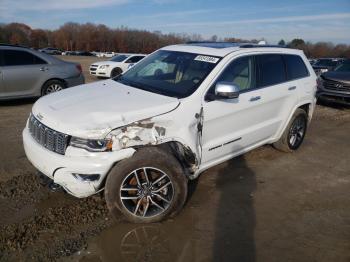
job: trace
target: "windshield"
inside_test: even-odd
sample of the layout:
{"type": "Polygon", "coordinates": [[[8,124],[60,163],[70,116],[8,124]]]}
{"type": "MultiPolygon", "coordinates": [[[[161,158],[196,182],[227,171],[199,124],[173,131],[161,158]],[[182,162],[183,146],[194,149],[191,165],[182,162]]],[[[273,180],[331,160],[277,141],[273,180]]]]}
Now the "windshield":
{"type": "Polygon", "coordinates": [[[347,61],[337,67],[334,71],[341,72],[350,72],[350,61],[347,61]]]}
{"type": "Polygon", "coordinates": [[[195,54],[182,52],[160,50],[142,60],[123,74],[116,78],[114,80],[133,87],[160,94],[179,98],[183,98],[192,94],[199,86],[216,65],[220,59],[216,57],[195,54]]]}
{"type": "Polygon", "coordinates": [[[125,60],[125,59],[129,57],[129,55],[117,55],[113,57],[109,60],[111,61],[116,62],[121,62],[125,60]]]}
{"type": "Polygon", "coordinates": [[[313,65],[318,66],[334,66],[338,63],[337,62],[330,59],[321,59],[319,60],[313,65]]]}

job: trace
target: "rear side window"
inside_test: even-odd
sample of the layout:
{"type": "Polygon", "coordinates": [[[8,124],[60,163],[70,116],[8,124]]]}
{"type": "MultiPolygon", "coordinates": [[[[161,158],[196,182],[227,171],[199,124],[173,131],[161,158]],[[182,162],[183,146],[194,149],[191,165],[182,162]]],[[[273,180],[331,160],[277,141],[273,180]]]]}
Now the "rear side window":
{"type": "Polygon", "coordinates": [[[3,62],[4,66],[10,66],[29,65],[42,64],[46,64],[46,62],[40,58],[30,53],[25,51],[15,50],[4,50],[3,53],[3,62]]]}
{"type": "Polygon", "coordinates": [[[284,60],[285,60],[287,71],[287,78],[288,80],[292,80],[302,78],[309,76],[309,73],[305,64],[300,56],[294,55],[283,55],[284,60]]]}
{"type": "Polygon", "coordinates": [[[265,55],[260,55],[256,56],[257,58],[259,71],[258,76],[258,87],[264,87],[278,84],[286,81],[286,75],[284,62],[281,55],[277,54],[263,54],[265,55]]]}

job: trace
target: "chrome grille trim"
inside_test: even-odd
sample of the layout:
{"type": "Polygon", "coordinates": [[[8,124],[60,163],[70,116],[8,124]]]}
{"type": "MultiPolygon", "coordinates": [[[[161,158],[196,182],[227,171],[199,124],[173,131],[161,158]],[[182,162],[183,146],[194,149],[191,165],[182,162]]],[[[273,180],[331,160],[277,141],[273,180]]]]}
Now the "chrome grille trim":
{"type": "Polygon", "coordinates": [[[55,152],[59,154],[64,155],[69,142],[70,136],[67,135],[56,131],[44,125],[31,114],[28,121],[28,125],[29,131],[32,137],[41,145],[47,149],[53,152],[55,152]]]}
{"type": "Polygon", "coordinates": [[[324,79],[324,84],[323,84],[325,89],[333,90],[338,91],[349,92],[350,90],[350,85],[345,83],[340,82],[327,79],[324,79]]]}

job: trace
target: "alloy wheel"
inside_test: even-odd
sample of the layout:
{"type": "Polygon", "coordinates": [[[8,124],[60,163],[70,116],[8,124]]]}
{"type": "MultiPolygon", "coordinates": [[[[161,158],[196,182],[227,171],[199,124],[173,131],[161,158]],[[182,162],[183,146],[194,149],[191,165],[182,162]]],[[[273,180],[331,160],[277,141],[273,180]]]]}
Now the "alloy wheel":
{"type": "Polygon", "coordinates": [[[291,147],[298,147],[301,143],[305,134],[306,127],[306,123],[304,118],[302,116],[298,116],[294,121],[290,129],[290,131],[288,137],[288,141],[291,147]]]}
{"type": "Polygon", "coordinates": [[[49,85],[46,90],[45,94],[48,94],[56,92],[62,90],[63,88],[62,86],[56,83],[49,85]]]}
{"type": "Polygon", "coordinates": [[[161,170],[153,167],[143,167],[134,170],[125,177],[120,188],[120,198],[123,205],[132,215],[139,217],[152,217],[160,215],[167,210],[172,202],[174,195],[174,189],[173,184],[169,176],[161,170]]]}

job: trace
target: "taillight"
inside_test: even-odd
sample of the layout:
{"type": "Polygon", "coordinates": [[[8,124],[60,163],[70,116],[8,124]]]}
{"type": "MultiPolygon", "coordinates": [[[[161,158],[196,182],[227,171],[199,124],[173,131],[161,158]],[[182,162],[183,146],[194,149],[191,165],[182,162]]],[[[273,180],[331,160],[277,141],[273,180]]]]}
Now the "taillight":
{"type": "Polygon", "coordinates": [[[76,67],[78,69],[79,73],[82,73],[82,68],[81,64],[77,64],[76,67]]]}

